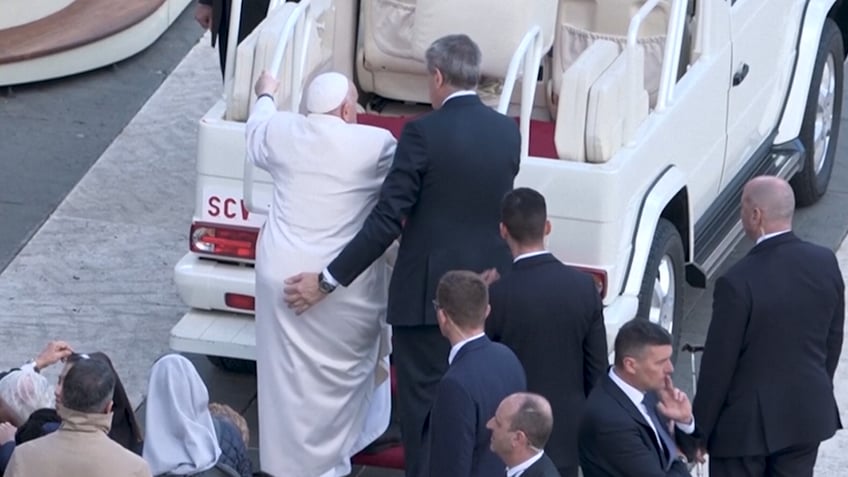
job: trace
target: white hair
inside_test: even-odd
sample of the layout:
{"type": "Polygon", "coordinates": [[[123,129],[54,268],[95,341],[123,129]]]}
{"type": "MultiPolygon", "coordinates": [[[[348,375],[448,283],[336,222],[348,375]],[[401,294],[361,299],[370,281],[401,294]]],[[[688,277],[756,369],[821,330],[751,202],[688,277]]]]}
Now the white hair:
{"type": "Polygon", "coordinates": [[[39,409],[55,407],[55,397],[53,387],[44,376],[30,369],[15,370],[0,379],[0,396],[9,408],[16,416],[21,423],[25,422],[33,412],[39,409]]]}

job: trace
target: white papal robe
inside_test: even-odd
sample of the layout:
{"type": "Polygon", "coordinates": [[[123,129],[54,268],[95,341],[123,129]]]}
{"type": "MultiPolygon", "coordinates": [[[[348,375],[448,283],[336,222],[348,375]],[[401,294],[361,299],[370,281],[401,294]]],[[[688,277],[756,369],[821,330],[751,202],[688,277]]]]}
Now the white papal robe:
{"type": "Polygon", "coordinates": [[[270,173],[274,184],[270,212],[259,238],[256,266],[256,330],[260,451],[261,470],[278,477],[326,477],[348,475],[350,457],[382,434],[389,425],[390,395],[388,368],[390,329],[385,321],[389,271],[385,260],[378,260],[349,286],[340,288],[298,317],[283,301],[284,279],[303,271],[321,271],[355,235],[378,198],[379,189],[390,167],[396,142],[388,131],[370,126],[348,124],[338,117],[321,114],[304,115],[277,111],[272,100],[260,97],[247,123],[247,152],[250,162],[270,173]]]}

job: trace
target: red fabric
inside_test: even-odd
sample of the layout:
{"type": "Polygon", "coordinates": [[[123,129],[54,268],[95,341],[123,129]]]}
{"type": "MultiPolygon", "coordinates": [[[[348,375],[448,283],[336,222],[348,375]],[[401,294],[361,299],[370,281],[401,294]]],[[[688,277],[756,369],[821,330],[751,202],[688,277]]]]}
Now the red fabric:
{"type": "MultiPolygon", "coordinates": [[[[531,120],[530,129],[530,139],[529,152],[531,156],[556,159],[558,158],[556,151],[554,139],[555,127],[555,123],[536,120],[531,120]]],[[[360,114],[358,117],[358,123],[383,128],[389,130],[395,138],[399,138],[403,127],[406,122],[415,116],[384,116],[369,114],[360,114]]]]}

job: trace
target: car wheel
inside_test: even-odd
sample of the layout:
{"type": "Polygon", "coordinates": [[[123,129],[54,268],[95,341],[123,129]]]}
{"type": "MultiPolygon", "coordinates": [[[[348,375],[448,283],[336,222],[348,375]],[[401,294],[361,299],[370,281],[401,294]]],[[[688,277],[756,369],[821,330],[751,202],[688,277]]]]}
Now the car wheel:
{"type": "Polygon", "coordinates": [[[832,19],[827,19],[824,25],[806,106],[805,114],[799,137],[803,144],[806,152],[803,168],[791,181],[799,207],[816,203],[827,190],[834,163],[841,115],[843,79],[843,48],[840,30],[832,19]]]}
{"type": "Polygon", "coordinates": [[[256,361],[233,358],[208,355],[207,358],[214,366],[225,371],[241,374],[256,374],[256,361]]]}
{"type": "Polygon", "coordinates": [[[668,220],[659,219],[648,259],[645,273],[640,290],[637,318],[646,319],[661,326],[671,334],[673,341],[672,345],[676,355],[683,316],[684,281],[684,248],[678,231],[668,220]]]}

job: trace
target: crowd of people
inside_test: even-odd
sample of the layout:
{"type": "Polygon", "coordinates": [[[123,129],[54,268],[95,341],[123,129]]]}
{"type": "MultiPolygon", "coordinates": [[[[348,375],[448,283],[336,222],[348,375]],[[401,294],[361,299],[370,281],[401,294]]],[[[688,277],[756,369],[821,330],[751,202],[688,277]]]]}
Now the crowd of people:
{"type": "MultiPolygon", "coordinates": [[[[622,326],[615,339],[613,365],[609,366],[602,300],[592,277],[564,264],[544,248],[551,229],[544,197],[534,189],[512,187],[520,166],[518,124],[483,104],[474,92],[480,80],[481,49],[465,34],[438,38],[425,52],[432,112],[407,122],[397,141],[387,130],[357,124],[357,89],[342,73],[324,73],[311,80],[305,99],[306,115],[276,111],[277,81],[266,72],[255,84],[257,99],[246,126],[248,161],[269,172],[275,185],[270,214],[260,233],[256,267],[256,331],[261,475],[280,477],[341,477],[351,472],[350,459],[386,430],[392,410],[389,356],[396,372],[397,404],[407,477],[591,477],[688,476],[690,464],[709,456],[712,476],[812,476],[819,443],[842,428],[832,383],[843,340],[844,284],[834,252],[801,240],[791,232],[795,197],[788,182],[772,177],[756,177],[746,185],[741,199],[742,225],[755,248],[716,281],[713,309],[694,402],[672,382],[673,341],[668,331],[640,316],[622,326]]],[[[249,435],[243,418],[226,406],[209,402],[208,391],[190,361],[180,355],[164,355],[151,368],[143,433],[111,360],[102,353],[78,354],[65,342],[51,342],[37,359],[0,376],[0,474],[9,477],[95,476],[160,476],[247,477],[254,474],[246,451],[249,435]],[[58,362],[65,363],[57,384],[52,386],[39,371],[58,362]]],[[[229,2],[200,1],[197,20],[222,32],[229,2]]]]}
{"type": "Polygon", "coordinates": [[[135,411],[109,358],[103,353],[77,353],[64,341],[49,342],[35,360],[3,373],[0,383],[0,475],[7,477],[38,477],[65,476],[108,477],[125,476],[138,477],[187,475],[209,477],[249,477],[254,475],[247,453],[249,435],[245,419],[228,406],[209,402],[208,391],[191,362],[183,356],[172,354],[160,357],[151,368],[143,432],[136,418],[135,411]],[[65,364],[54,386],[41,373],[42,369],[60,362],[65,364]]]}
{"type": "Polygon", "coordinates": [[[387,330],[392,334],[391,359],[397,374],[397,406],[408,477],[559,476],[674,476],[689,475],[688,465],[711,455],[711,476],[811,476],[818,444],[841,428],[831,383],[841,349],[845,288],[833,251],[799,240],[791,231],[794,197],[789,183],[774,177],[758,177],[747,183],[741,200],[742,226],[756,245],[749,255],[717,281],[713,312],[695,404],[671,381],[673,342],[667,330],[639,316],[621,328],[615,340],[613,365],[609,367],[602,301],[592,277],[560,262],[543,246],[551,228],[543,195],[533,189],[512,187],[520,165],[517,123],[484,105],[474,91],[480,79],[481,50],[467,35],[450,35],[432,42],[425,55],[432,112],[407,121],[397,141],[383,129],[356,123],[356,88],[340,73],[321,73],[306,88],[306,115],[277,111],[274,95],[279,83],[265,72],[254,85],[257,98],[246,127],[247,160],[271,174],[274,190],[269,216],[260,234],[256,270],[256,304],[261,468],[271,475],[291,477],[334,477],[348,474],[350,460],[387,422],[386,380],[387,330]]]}

